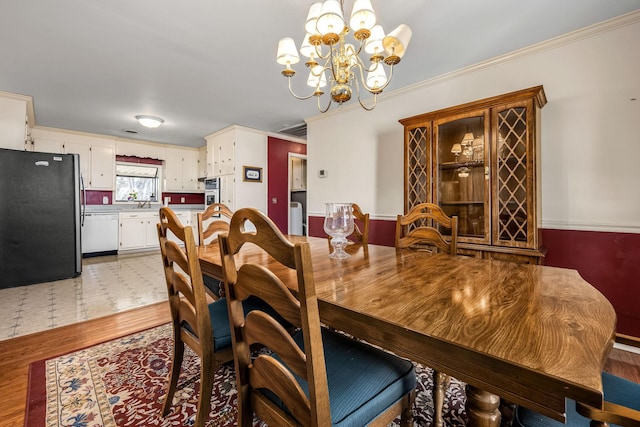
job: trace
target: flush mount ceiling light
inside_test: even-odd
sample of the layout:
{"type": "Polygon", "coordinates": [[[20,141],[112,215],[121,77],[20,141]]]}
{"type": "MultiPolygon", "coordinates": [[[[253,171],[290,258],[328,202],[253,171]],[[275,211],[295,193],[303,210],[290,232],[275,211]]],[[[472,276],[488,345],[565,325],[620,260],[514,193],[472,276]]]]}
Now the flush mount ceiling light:
{"type": "Polygon", "coordinates": [[[161,118],[156,116],[146,115],[138,115],[134,117],[139,121],[139,123],[142,125],[148,128],[156,128],[160,126],[165,121],[161,118]]]}
{"type": "Polygon", "coordinates": [[[290,66],[300,61],[296,46],[292,38],[287,37],[280,40],[277,53],[277,62],[285,67],[281,74],[288,78],[289,91],[295,98],[305,100],[313,96],[317,97],[318,109],[321,113],[327,112],[333,101],[340,105],[351,99],[353,85],[360,105],[367,111],[375,108],[378,94],[387,87],[392,77],[394,64],[399,63],[409,43],[412,33],[409,27],[402,24],[386,36],[381,26],[376,24],[376,18],[370,0],[355,0],[348,26],[344,18],[344,0],[326,0],[312,3],[305,25],[306,35],[299,50],[301,54],[309,59],[305,64],[310,71],[306,84],[314,89],[309,96],[297,96],[291,88],[291,77],[296,73],[290,66]],[[325,87],[329,83],[331,87],[329,101],[325,109],[320,106],[320,98],[324,93],[321,88],[325,87]],[[365,106],[360,97],[360,88],[372,94],[374,99],[371,107],[365,106]],[[353,30],[354,42],[347,42],[346,35],[353,30]],[[372,56],[365,60],[359,58],[366,53],[372,56]],[[384,64],[388,69],[388,79],[384,64]],[[329,78],[327,82],[327,70],[329,78]]]}

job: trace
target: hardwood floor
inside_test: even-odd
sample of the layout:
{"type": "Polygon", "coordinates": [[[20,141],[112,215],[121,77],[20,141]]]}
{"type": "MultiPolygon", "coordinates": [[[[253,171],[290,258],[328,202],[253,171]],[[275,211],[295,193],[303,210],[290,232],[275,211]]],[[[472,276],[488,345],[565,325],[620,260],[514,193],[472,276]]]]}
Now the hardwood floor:
{"type": "MultiPolygon", "coordinates": [[[[29,364],[35,361],[48,358],[100,343],[108,340],[169,322],[170,318],[168,303],[162,302],[125,312],[8,340],[0,341],[0,394],[2,401],[0,408],[0,427],[11,427],[23,425],[24,421],[29,364]]],[[[633,381],[640,383],[640,355],[614,349],[605,365],[605,370],[633,381]]]]}
{"type": "Polygon", "coordinates": [[[24,421],[28,375],[28,370],[30,363],[100,343],[105,341],[169,322],[170,316],[168,302],[163,302],[104,317],[41,332],[0,342],[0,394],[2,402],[0,406],[0,426],[13,427],[23,425],[24,421]]]}

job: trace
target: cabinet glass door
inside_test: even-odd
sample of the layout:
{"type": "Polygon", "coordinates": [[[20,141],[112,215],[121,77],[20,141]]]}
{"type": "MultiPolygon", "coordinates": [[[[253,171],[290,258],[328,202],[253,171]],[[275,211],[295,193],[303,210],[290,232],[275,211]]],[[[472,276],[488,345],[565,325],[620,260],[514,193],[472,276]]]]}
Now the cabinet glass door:
{"type": "Polygon", "coordinates": [[[530,206],[533,206],[530,174],[534,169],[529,139],[528,112],[533,109],[526,103],[518,103],[495,108],[494,119],[496,126],[494,139],[496,144],[496,174],[495,178],[496,196],[494,210],[497,214],[493,223],[494,231],[494,244],[513,247],[529,247],[530,243],[534,236],[531,230],[533,219],[530,206]]]}
{"type": "Polygon", "coordinates": [[[429,126],[420,126],[407,130],[405,138],[405,209],[405,213],[418,204],[431,201],[431,164],[430,160],[431,146],[431,139],[430,135],[431,129],[429,126]]]}
{"type": "MultiPolygon", "coordinates": [[[[489,123],[488,112],[484,110],[448,119],[434,122],[434,134],[436,139],[434,161],[434,169],[437,174],[434,180],[434,202],[440,205],[448,216],[458,216],[458,235],[461,242],[490,243],[489,210],[489,165],[488,160],[489,123]]],[[[443,234],[450,234],[450,230],[442,229],[443,234]]]]}

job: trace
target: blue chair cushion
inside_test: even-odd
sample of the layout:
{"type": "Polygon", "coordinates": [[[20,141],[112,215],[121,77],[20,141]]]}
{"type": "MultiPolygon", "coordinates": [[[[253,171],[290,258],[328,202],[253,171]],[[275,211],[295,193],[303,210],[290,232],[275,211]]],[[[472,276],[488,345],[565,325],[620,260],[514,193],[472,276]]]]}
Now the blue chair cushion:
{"type": "MultiPolygon", "coordinates": [[[[349,427],[360,427],[369,423],[381,413],[416,387],[416,377],[412,363],[391,354],[350,338],[342,334],[322,328],[322,332],[332,421],[332,426],[349,427]]],[[[281,400],[267,389],[261,391],[277,405],[286,410],[281,400]]],[[[302,332],[298,331],[293,337],[300,348],[304,349],[302,332]]],[[[308,383],[303,379],[296,377],[302,389],[309,396],[308,383]]],[[[275,359],[280,359],[274,354],[275,359]]]]}
{"type": "MultiPolygon", "coordinates": [[[[214,341],[214,351],[219,351],[223,349],[231,347],[232,343],[227,302],[226,298],[222,298],[208,305],[210,318],[214,341]]],[[[275,317],[275,312],[262,299],[252,296],[243,301],[243,306],[245,317],[251,310],[258,309],[272,313],[275,317]]],[[[193,334],[191,326],[183,321],[183,326],[193,334]]]]}
{"type": "MultiPolygon", "coordinates": [[[[579,414],[576,410],[575,400],[567,400],[567,422],[564,424],[530,410],[523,407],[518,407],[515,416],[514,425],[524,427],[559,427],[563,426],[578,427],[589,427],[591,420],[579,414]]],[[[640,385],[617,376],[603,372],[602,377],[604,396],[605,400],[613,403],[631,408],[631,409],[640,410],[640,385]]]]}

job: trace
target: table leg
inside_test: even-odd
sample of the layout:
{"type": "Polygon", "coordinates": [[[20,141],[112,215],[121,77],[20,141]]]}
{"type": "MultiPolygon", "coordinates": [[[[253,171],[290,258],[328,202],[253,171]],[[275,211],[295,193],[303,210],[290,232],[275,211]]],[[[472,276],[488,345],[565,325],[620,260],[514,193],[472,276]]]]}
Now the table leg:
{"type": "Polygon", "coordinates": [[[433,377],[434,387],[433,391],[434,413],[434,427],[444,427],[443,416],[443,407],[445,395],[449,384],[450,378],[447,374],[434,370],[433,371],[433,377]]]}
{"type": "Polygon", "coordinates": [[[467,384],[466,389],[466,411],[468,419],[468,426],[473,427],[500,427],[501,415],[499,411],[500,399],[497,395],[489,393],[467,384]]]}

